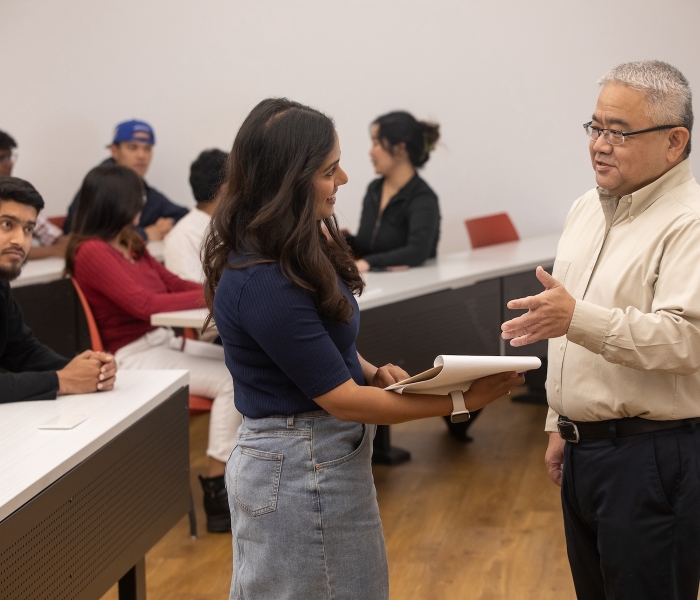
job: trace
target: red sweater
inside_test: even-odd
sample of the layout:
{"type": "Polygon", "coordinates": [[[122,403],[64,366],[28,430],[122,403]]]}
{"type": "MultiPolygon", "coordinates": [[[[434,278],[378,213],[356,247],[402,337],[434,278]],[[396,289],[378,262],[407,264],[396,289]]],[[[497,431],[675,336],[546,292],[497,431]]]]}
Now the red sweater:
{"type": "Polygon", "coordinates": [[[155,328],[150,323],[150,316],[155,313],[205,307],[202,285],[183,280],[168,271],[147,252],[132,264],[120,252],[105,241],[94,239],[84,242],[79,246],[74,258],[74,276],[84,292],[93,313],[106,350],[114,353],[122,347],[134,341],[155,328]]]}

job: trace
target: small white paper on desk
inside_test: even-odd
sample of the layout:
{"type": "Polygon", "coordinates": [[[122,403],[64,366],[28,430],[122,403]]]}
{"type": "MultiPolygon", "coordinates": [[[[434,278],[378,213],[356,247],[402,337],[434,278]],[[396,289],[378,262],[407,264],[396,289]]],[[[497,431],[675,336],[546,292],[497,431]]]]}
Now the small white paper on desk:
{"type": "Polygon", "coordinates": [[[447,395],[454,391],[467,391],[474,380],[498,373],[513,371],[522,372],[539,368],[541,364],[540,358],[534,357],[494,356],[445,355],[438,355],[435,360],[433,368],[385,388],[385,390],[406,393],[447,395]]]}
{"type": "Polygon", "coordinates": [[[85,415],[58,415],[39,426],[38,429],[55,430],[70,430],[89,418],[85,415]]]}

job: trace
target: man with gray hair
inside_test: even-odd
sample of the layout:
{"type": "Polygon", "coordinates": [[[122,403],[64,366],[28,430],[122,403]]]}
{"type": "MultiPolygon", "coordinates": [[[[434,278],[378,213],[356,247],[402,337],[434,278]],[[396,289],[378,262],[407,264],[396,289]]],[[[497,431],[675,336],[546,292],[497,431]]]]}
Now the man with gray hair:
{"type": "Polygon", "coordinates": [[[598,81],[602,87],[592,119],[584,125],[598,187],[576,200],[565,222],[552,277],[538,267],[536,275],[546,290],[535,296],[510,301],[508,307],[528,312],[502,325],[503,337],[516,347],[549,338],[548,399],[550,407],[546,427],[550,439],[545,460],[550,477],[561,487],[567,549],[578,599],[697,599],[700,576],[700,426],[700,366],[700,186],[693,180],[688,159],[693,121],[691,94],[687,80],[675,67],[657,60],[620,64],[598,81]]]}

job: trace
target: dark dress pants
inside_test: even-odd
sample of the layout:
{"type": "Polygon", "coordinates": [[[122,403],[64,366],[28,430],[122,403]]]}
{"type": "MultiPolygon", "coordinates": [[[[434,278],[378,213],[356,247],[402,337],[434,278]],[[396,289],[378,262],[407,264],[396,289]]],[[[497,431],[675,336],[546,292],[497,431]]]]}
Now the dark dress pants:
{"type": "Polygon", "coordinates": [[[700,425],[693,431],[688,427],[609,440],[587,440],[575,444],[566,442],[562,488],[562,499],[567,550],[578,600],[697,600],[700,577],[700,425]]]}

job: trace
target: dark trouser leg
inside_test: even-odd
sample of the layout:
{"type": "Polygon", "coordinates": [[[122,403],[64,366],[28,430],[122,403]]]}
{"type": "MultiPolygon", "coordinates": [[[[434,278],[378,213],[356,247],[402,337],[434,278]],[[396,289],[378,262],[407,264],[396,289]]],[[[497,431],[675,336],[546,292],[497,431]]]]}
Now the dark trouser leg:
{"type": "Polygon", "coordinates": [[[600,556],[597,546],[597,532],[595,527],[584,518],[579,509],[573,483],[572,444],[566,443],[565,448],[565,458],[562,485],[562,503],[568,556],[577,594],[578,600],[605,600],[604,582],[600,565],[600,556]]]}
{"type": "Polygon", "coordinates": [[[565,455],[565,477],[562,491],[567,547],[578,600],[653,600],[664,598],[675,600],[697,600],[700,562],[700,428],[694,434],[684,428],[664,432],[619,438],[616,445],[606,440],[567,444],[565,455]]]}

